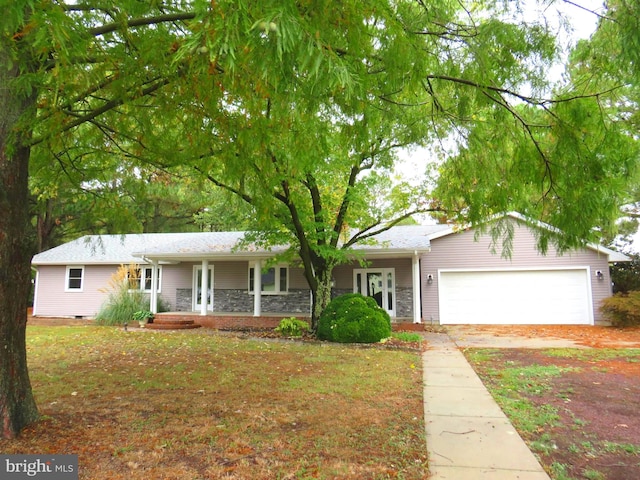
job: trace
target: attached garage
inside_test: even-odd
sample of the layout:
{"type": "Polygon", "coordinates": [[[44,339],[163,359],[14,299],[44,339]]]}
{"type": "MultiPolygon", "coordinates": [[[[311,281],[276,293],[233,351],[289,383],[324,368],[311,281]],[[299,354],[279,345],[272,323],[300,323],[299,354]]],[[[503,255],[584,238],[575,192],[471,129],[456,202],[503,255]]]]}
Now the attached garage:
{"type": "Polygon", "coordinates": [[[446,324],[593,324],[593,315],[589,267],[537,270],[439,271],[439,283],[440,323],[446,324]]]}

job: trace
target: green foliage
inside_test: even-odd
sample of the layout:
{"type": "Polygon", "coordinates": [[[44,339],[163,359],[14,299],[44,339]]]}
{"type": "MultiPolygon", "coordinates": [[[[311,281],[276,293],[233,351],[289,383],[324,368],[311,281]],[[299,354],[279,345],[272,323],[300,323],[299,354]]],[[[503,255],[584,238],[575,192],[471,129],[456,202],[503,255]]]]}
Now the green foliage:
{"type": "Polygon", "coordinates": [[[627,293],[630,291],[636,290],[640,291],[640,255],[636,254],[627,254],[631,257],[632,261],[615,263],[610,266],[610,272],[613,285],[613,293],[627,293]]]}
{"type": "Polygon", "coordinates": [[[604,317],[611,322],[613,326],[619,327],[640,326],[640,291],[630,291],[626,293],[618,293],[611,297],[604,299],[600,305],[600,309],[604,317]]]}
{"type": "Polygon", "coordinates": [[[299,319],[295,317],[289,317],[281,320],[279,324],[274,330],[284,336],[295,337],[301,336],[306,333],[310,330],[308,322],[299,319]]]}
{"type": "Polygon", "coordinates": [[[151,311],[147,310],[140,310],[133,313],[132,318],[135,321],[142,322],[146,322],[152,319],[153,319],[154,315],[151,311]]]}
{"type": "Polygon", "coordinates": [[[137,290],[131,291],[125,288],[120,291],[111,293],[106,301],[102,306],[95,319],[96,324],[101,325],[119,325],[132,320],[135,313],[143,309],[148,306],[148,301],[143,293],[137,290]]]}
{"type": "MultiPolygon", "coordinates": [[[[137,265],[132,264],[130,265],[121,265],[119,268],[112,276],[107,287],[103,291],[108,294],[107,298],[101,307],[95,319],[96,324],[101,325],[118,325],[134,320],[136,316],[146,316],[149,308],[149,299],[148,295],[136,288],[139,284],[139,280],[137,277],[139,270],[137,265]]],[[[158,299],[158,311],[166,311],[167,308],[160,296],[158,299]]]]}
{"type": "Polygon", "coordinates": [[[520,105],[513,108],[520,121],[503,125],[505,113],[496,111],[491,115],[483,115],[469,125],[470,131],[465,144],[456,155],[449,157],[440,168],[438,185],[435,194],[447,210],[459,213],[455,220],[479,225],[496,215],[515,210],[529,218],[543,221],[560,229],[561,233],[540,230],[539,247],[543,252],[550,243],[563,250],[581,246],[585,240],[599,243],[602,234],[616,232],[620,206],[627,201],[627,184],[638,172],[638,146],[621,125],[609,117],[601,116],[601,102],[595,97],[553,104],[553,116],[542,115],[536,105],[520,105]],[[596,232],[594,224],[600,227],[596,232]]]}
{"type": "Polygon", "coordinates": [[[391,325],[390,318],[386,311],[379,307],[373,298],[354,293],[340,296],[332,300],[322,313],[318,321],[317,335],[319,339],[343,343],[374,343],[391,336],[391,325]]]}

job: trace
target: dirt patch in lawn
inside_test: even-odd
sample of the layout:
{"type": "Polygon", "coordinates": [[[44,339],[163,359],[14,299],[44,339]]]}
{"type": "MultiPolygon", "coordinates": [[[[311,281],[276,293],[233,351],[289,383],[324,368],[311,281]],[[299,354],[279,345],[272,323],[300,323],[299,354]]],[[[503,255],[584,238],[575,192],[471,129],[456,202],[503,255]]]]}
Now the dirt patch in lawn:
{"type": "Polygon", "coordinates": [[[472,337],[484,336],[493,337],[516,337],[524,339],[549,339],[566,340],[581,346],[597,348],[640,348],[640,327],[620,328],[605,326],[594,326],[540,325],[461,325],[444,327],[459,336],[472,337]]]}
{"type": "Polygon", "coordinates": [[[519,398],[507,392],[503,404],[519,405],[514,411],[525,408],[537,412],[546,411],[548,419],[534,427],[524,427],[525,423],[518,413],[507,413],[516,427],[554,479],[592,479],[625,480],[640,477],[640,349],[568,349],[564,350],[502,349],[474,353],[471,357],[473,365],[494,395],[509,384],[509,375],[518,376],[524,381],[518,389],[519,398]]]}

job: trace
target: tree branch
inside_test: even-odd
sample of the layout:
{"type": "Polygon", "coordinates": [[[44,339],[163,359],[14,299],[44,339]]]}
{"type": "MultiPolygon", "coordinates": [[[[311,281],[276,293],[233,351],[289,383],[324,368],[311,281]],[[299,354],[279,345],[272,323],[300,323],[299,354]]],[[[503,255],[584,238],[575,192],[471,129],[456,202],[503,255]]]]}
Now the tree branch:
{"type": "Polygon", "coordinates": [[[88,33],[93,36],[100,36],[109,33],[111,33],[125,27],[132,27],[145,26],[162,23],[189,20],[194,19],[196,15],[194,12],[180,12],[176,13],[173,13],[158,15],[157,16],[132,19],[125,21],[114,22],[90,29],[88,29],[88,33]]]}
{"type": "Polygon", "coordinates": [[[237,196],[250,205],[254,205],[254,200],[251,196],[246,194],[235,188],[220,181],[208,173],[204,172],[200,167],[194,166],[193,168],[211,182],[215,185],[237,196]]]}
{"type": "Polygon", "coordinates": [[[351,169],[349,179],[342,200],[333,228],[334,234],[330,244],[333,248],[337,246],[351,201],[350,198],[350,194],[356,183],[357,177],[361,170],[359,165],[354,165],[351,169]]]}
{"type": "MultiPolygon", "coordinates": [[[[68,131],[86,122],[88,122],[103,114],[124,104],[128,101],[135,100],[146,96],[158,90],[171,82],[168,78],[160,78],[147,87],[140,90],[138,94],[133,95],[128,98],[124,97],[113,99],[107,102],[100,107],[95,109],[84,115],[73,114],[77,119],[62,126],[56,133],[60,133],[68,131]]],[[[29,142],[28,146],[32,147],[44,141],[46,137],[39,137],[41,138],[36,138],[29,142]]],[[[70,114],[73,112],[68,112],[66,113],[70,114]]]]}
{"type": "Polygon", "coordinates": [[[485,90],[507,95],[512,96],[532,105],[544,106],[554,104],[569,102],[579,99],[594,98],[598,98],[603,95],[614,91],[623,87],[618,86],[599,92],[593,94],[577,95],[555,99],[541,99],[520,94],[512,90],[480,83],[466,79],[444,75],[432,75],[426,76],[427,80],[434,79],[447,81],[485,90]]]}
{"type": "MultiPolygon", "coordinates": [[[[306,178],[304,184],[308,189],[311,196],[312,203],[314,215],[315,227],[316,234],[321,233],[319,226],[324,223],[324,219],[322,217],[322,202],[320,192],[315,178],[311,173],[307,173],[306,178]]],[[[325,244],[325,238],[318,238],[318,244],[325,244]]]]}
{"type": "Polygon", "coordinates": [[[416,214],[434,212],[441,212],[444,210],[437,208],[418,208],[410,211],[396,218],[382,226],[382,221],[379,220],[355,233],[348,241],[343,244],[342,248],[346,249],[351,247],[355,244],[359,242],[375,236],[388,230],[397,225],[404,220],[407,219],[416,214]]]}

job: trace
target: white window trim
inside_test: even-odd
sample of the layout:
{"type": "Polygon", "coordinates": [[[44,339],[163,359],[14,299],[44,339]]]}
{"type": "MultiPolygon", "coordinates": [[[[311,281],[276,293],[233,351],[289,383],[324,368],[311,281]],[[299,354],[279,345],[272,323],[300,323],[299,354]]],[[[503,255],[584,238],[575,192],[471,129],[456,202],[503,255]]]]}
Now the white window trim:
{"type": "MultiPolygon", "coordinates": [[[[145,274],[145,270],[152,270],[153,267],[148,265],[142,265],[137,268],[140,272],[137,279],[137,288],[129,288],[129,292],[140,291],[146,293],[151,293],[153,289],[149,288],[150,289],[143,288],[146,280],[145,274]]],[[[161,266],[158,266],[158,286],[157,293],[161,293],[162,281],[161,266]]]]}
{"type": "MultiPolygon", "coordinates": [[[[139,287],[142,292],[147,293],[152,293],[152,288],[146,289],[148,288],[143,288],[146,283],[146,270],[152,271],[154,266],[143,265],[139,267],[141,271],[140,279],[140,283],[139,287]]],[[[157,293],[161,293],[162,287],[162,267],[158,265],[157,270],[157,282],[158,284],[157,289],[157,293]]]]}
{"type": "Polygon", "coordinates": [[[69,265],[66,267],[65,280],[65,292],[83,292],[85,281],[85,269],[84,265],[80,266],[81,265],[69,265]],[[69,284],[70,278],[70,271],[73,269],[80,269],[81,271],[80,284],[80,288],[70,288],[69,284]]]}
{"type": "MultiPolygon", "coordinates": [[[[261,296],[270,295],[287,295],[289,291],[290,273],[288,264],[278,264],[269,267],[269,269],[274,269],[275,277],[275,282],[276,290],[272,291],[264,291],[264,284],[261,282],[262,287],[261,296]],[[280,269],[282,268],[286,269],[286,290],[284,291],[280,290],[280,269]]],[[[253,290],[253,284],[251,280],[251,272],[254,268],[254,265],[250,263],[248,271],[248,294],[253,295],[256,293],[253,290]]]]}

